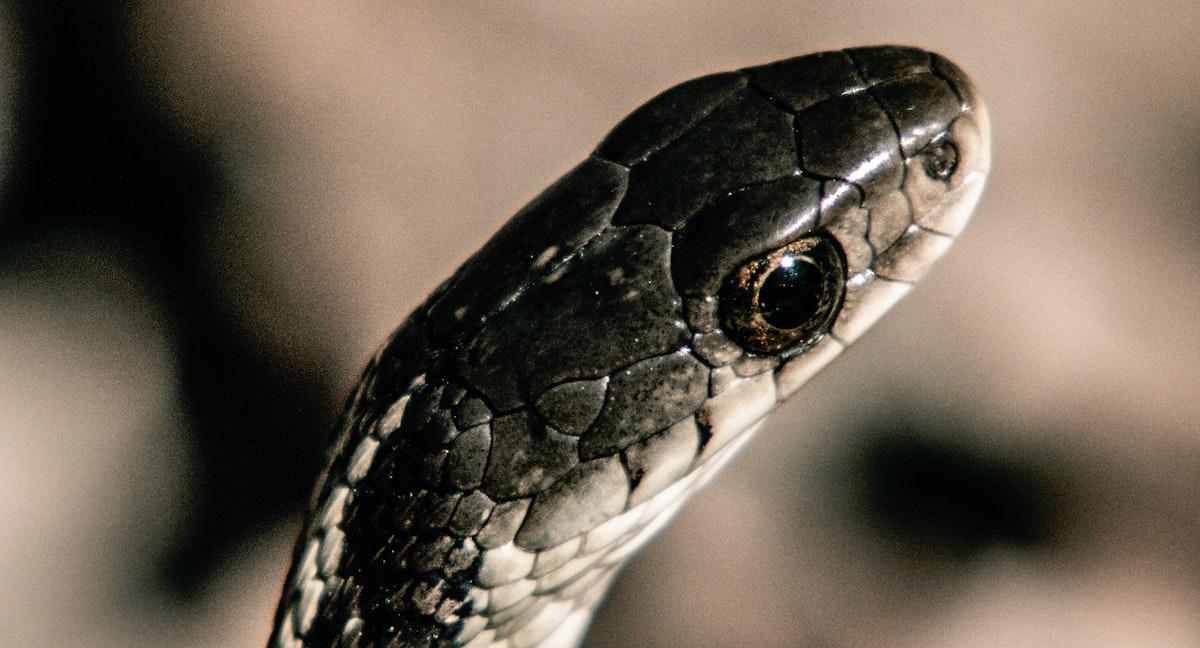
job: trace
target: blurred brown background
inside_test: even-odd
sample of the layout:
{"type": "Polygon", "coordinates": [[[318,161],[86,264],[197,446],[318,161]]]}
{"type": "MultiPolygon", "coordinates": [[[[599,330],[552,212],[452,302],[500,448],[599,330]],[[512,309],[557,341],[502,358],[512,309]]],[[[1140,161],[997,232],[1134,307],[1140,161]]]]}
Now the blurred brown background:
{"type": "Polygon", "coordinates": [[[1194,263],[1200,244],[1200,8],[1195,2],[959,4],[939,2],[324,3],[305,0],[95,3],[7,2],[0,15],[0,646],[262,646],[319,445],[364,359],[413,306],[527,199],[580,159],[625,112],[667,85],[699,74],[835,47],[888,42],[917,44],[943,52],[974,75],[989,104],[995,138],[992,181],[972,225],[924,285],[781,411],[738,461],[627,569],[595,625],[589,646],[905,647],[1200,646],[1200,299],[1194,263]]]}

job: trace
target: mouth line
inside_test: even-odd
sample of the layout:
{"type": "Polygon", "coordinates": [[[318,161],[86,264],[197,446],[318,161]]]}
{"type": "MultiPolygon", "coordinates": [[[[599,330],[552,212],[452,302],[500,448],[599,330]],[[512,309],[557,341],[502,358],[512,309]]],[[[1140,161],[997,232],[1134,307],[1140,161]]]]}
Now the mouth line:
{"type": "Polygon", "coordinates": [[[961,184],[945,196],[932,207],[914,218],[914,223],[926,231],[949,238],[953,240],[959,236],[969,220],[972,213],[980,198],[988,176],[987,170],[976,169],[969,172],[961,184]]]}

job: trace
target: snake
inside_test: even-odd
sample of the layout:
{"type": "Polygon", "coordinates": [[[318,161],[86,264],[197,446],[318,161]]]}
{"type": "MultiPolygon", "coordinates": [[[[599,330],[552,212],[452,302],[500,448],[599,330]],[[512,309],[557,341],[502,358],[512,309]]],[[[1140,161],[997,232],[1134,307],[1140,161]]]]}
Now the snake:
{"type": "Polygon", "coordinates": [[[622,119],[588,156],[522,208],[407,318],[368,362],[337,423],[281,595],[269,648],[557,648],[578,646],[619,569],[748,442],[771,412],[860,336],[916,283],[961,233],[979,198],[990,167],[990,125],[978,92],[961,68],[938,54],[914,47],[887,45],[822,52],[692,79],[661,92],[622,119]]]}

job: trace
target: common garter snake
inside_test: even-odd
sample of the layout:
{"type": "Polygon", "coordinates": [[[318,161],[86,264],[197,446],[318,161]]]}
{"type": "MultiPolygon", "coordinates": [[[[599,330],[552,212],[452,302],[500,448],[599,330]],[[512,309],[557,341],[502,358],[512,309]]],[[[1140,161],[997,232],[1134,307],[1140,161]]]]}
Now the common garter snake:
{"type": "Polygon", "coordinates": [[[885,46],[820,53],[691,80],[663,92],[622,120],[587,158],[524,207],[411,315],[370,362],[346,407],[286,582],[270,645],[281,648],[570,647],[581,642],[593,612],[620,567],[750,438],[765,416],[859,336],[914,285],[961,231],[980,195],[989,166],[989,127],[985,109],[963,71],[940,56],[916,48],[885,46]]]}

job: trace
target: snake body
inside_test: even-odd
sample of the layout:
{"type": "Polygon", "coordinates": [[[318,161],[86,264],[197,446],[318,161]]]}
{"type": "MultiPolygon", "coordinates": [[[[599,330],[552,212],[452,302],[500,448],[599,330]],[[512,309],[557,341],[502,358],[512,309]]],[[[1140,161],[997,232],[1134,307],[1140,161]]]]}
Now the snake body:
{"type": "Polygon", "coordinates": [[[767,415],[905,294],[959,234],[979,196],[990,160],[987,114],[963,72],[944,58],[919,49],[886,46],[821,53],[695,79],[671,88],[635,110],[581,163],[525,206],[411,315],[371,360],[344,411],[284,588],[270,645],[279,648],[556,647],[577,645],[616,572],[749,437],[767,415]]]}

